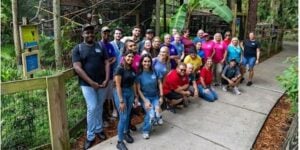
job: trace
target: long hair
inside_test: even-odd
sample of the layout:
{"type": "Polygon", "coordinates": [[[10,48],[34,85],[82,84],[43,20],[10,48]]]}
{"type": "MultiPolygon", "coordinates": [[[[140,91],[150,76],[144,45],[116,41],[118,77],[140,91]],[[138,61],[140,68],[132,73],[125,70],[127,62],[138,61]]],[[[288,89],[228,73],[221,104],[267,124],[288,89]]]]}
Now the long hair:
{"type": "Polygon", "coordinates": [[[220,42],[221,41],[223,41],[223,39],[221,33],[215,33],[214,36],[214,42],[216,42],[216,37],[218,34],[221,38],[220,42]]]}
{"type": "MultiPolygon", "coordinates": [[[[123,56],[123,60],[120,64],[120,66],[125,67],[125,62],[126,64],[125,58],[127,55],[132,54],[134,55],[134,52],[130,51],[124,51],[122,55],[123,56]]],[[[129,68],[132,68],[130,64],[127,64],[131,67],[129,68]]]]}
{"type": "Polygon", "coordinates": [[[240,48],[239,41],[237,37],[233,37],[231,40],[230,44],[228,45],[240,48]],[[233,40],[237,40],[237,46],[234,46],[233,44],[233,40]]]}
{"type": "Polygon", "coordinates": [[[142,63],[143,62],[145,58],[149,58],[150,60],[150,68],[149,68],[152,73],[153,71],[152,64],[153,66],[153,64],[151,55],[147,54],[146,54],[142,55],[142,56],[139,63],[140,64],[138,68],[138,71],[140,75],[144,70],[142,63]]]}

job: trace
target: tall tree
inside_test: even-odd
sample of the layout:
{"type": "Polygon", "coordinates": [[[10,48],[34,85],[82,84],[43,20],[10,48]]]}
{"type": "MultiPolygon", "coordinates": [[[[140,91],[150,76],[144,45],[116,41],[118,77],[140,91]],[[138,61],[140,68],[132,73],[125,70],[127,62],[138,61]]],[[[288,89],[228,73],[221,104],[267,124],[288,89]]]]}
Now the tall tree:
{"type": "Polygon", "coordinates": [[[53,15],[54,21],[53,19],[54,27],[54,40],[55,58],[56,68],[58,69],[62,67],[62,58],[61,41],[61,28],[60,11],[60,0],[53,0],[53,15]]]}
{"type": "Polygon", "coordinates": [[[13,26],[13,34],[14,40],[15,52],[17,59],[17,63],[18,65],[22,65],[22,60],[21,55],[22,53],[20,41],[19,29],[18,22],[18,13],[17,9],[18,11],[18,7],[17,5],[18,1],[17,0],[13,0],[11,1],[12,6],[12,10],[13,26]]]}
{"type": "Polygon", "coordinates": [[[257,9],[259,0],[249,0],[248,14],[247,23],[248,21],[247,28],[247,32],[250,32],[255,30],[255,28],[257,21],[257,9]]]}

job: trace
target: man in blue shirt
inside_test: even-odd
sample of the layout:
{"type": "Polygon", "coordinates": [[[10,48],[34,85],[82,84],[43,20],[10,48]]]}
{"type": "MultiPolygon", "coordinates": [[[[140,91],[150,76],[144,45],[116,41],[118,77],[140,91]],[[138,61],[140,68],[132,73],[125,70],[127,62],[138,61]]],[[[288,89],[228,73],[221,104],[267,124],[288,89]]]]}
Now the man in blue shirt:
{"type": "Polygon", "coordinates": [[[201,43],[205,42],[204,31],[201,29],[199,29],[197,33],[197,36],[193,39],[193,43],[196,44],[197,42],[201,42],[201,43]]]}

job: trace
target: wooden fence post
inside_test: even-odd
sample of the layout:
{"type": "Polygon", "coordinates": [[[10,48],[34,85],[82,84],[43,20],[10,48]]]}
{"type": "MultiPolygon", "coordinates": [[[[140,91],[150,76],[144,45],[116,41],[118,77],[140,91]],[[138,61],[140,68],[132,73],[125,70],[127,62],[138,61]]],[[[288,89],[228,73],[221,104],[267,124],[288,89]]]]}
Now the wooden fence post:
{"type": "Polygon", "coordinates": [[[59,75],[58,76],[48,77],[46,78],[47,88],[47,92],[48,110],[50,129],[51,141],[51,145],[53,150],[69,150],[70,148],[69,135],[67,119],[66,102],[65,103],[66,98],[65,93],[65,83],[63,79],[64,78],[59,75]]]}

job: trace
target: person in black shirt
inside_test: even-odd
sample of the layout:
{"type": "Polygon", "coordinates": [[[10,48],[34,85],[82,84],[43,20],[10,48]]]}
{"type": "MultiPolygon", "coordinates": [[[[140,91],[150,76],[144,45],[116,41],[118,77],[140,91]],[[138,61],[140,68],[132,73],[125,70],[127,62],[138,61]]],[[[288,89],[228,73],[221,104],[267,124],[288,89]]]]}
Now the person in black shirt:
{"type": "Polygon", "coordinates": [[[249,35],[249,40],[245,40],[242,44],[242,46],[244,50],[244,56],[242,59],[242,67],[243,65],[242,73],[243,75],[246,71],[246,69],[245,69],[247,66],[248,65],[249,76],[247,84],[247,86],[251,86],[252,85],[252,81],[254,74],[254,66],[259,63],[260,53],[260,44],[255,38],[255,34],[252,32],[250,32],[249,35]]]}
{"type": "Polygon", "coordinates": [[[94,30],[94,26],[87,24],[82,27],[82,36],[84,40],[83,42],[75,46],[75,47],[72,51],[72,61],[75,71],[79,77],[79,83],[84,97],[87,105],[87,138],[85,142],[84,148],[87,149],[92,146],[96,135],[102,140],[107,139],[103,131],[103,122],[102,118],[103,106],[105,95],[105,88],[109,80],[109,72],[110,70],[109,65],[108,56],[104,48],[99,45],[95,40],[94,30]]]}
{"type": "Polygon", "coordinates": [[[134,53],[135,52],[130,51],[126,51],[123,55],[124,60],[123,61],[118,67],[115,73],[114,77],[115,87],[113,90],[113,94],[116,107],[119,113],[118,132],[118,139],[117,148],[120,150],[127,150],[127,148],[123,141],[124,140],[128,143],[133,143],[134,141],[129,132],[130,113],[134,103],[135,101],[135,106],[138,102],[138,100],[135,81],[136,75],[131,65],[133,61],[134,53]]]}

